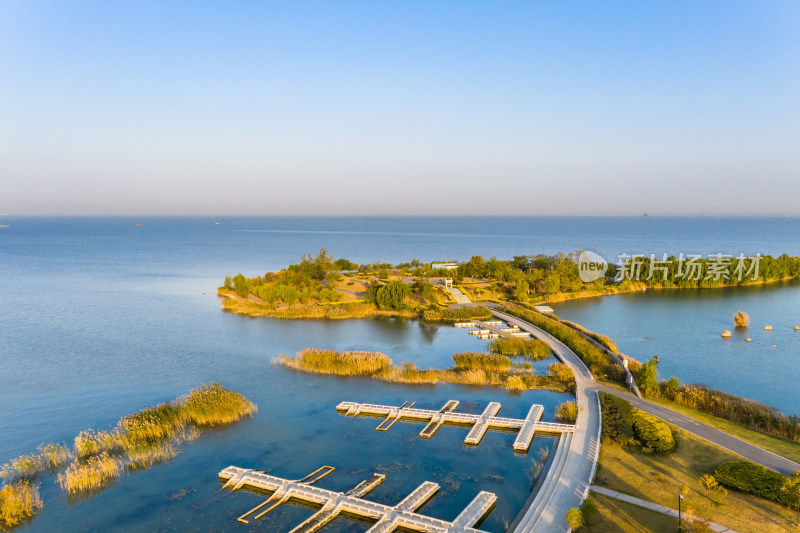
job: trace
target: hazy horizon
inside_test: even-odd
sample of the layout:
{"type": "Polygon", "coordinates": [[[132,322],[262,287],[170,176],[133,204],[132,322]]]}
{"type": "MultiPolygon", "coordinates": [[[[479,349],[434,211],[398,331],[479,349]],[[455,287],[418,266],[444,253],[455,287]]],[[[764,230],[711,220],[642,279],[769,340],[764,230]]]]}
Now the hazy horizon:
{"type": "Polygon", "coordinates": [[[62,3],[8,0],[0,12],[0,216],[52,215],[189,216],[418,216],[422,215],[667,216],[799,216],[800,179],[800,3],[711,2],[564,4],[403,4],[295,2],[232,5],[146,2],[62,3]]]}

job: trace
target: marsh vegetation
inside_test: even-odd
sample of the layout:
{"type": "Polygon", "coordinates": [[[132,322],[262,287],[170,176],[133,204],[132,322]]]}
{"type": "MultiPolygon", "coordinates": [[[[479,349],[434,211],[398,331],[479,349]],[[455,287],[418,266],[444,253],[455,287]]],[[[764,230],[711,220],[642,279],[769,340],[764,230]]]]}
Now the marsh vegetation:
{"type": "Polygon", "coordinates": [[[378,352],[362,352],[356,351],[344,352],[311,348],[302,350],[294,357],[282,355],[275,361],[288,368],[304,372],[350,376],[365,376],[393,383],[422,384],[450,383],[492,386],[514,390],[543,389],[574,392],[574,377],[568,366],[557,363],[551,364],[546,375],[536,375],[527,371],[525,365],[515,365],[508,356],[494,354],[466,352],[454,354],[454,367],[447,369],[419,369],[411,363],[404,363],[398,366],[386,355],[378,352]]]}
{"type": "Polygon", "coordinates": [[[177,444],[195,439],[202,428],[230,424],[256,412],[256,406],[245,397],[216,383],[212,383],[195,389],[171,402],[161,403],[124,417],[111,429],[99,431],[85,430],[75,437],[72,448],[62,443],[41,444],[36,452],[14,458],[0,467],[0,475],[4,483],[0,493],[0,527],[10,527],[33,516],[43,506],[37,487],[31,482],[45,475],[57,474],[57,484],[68,494],[89,493],[107,488],[126,470],[140,470],[175,457],[177,444]]]}

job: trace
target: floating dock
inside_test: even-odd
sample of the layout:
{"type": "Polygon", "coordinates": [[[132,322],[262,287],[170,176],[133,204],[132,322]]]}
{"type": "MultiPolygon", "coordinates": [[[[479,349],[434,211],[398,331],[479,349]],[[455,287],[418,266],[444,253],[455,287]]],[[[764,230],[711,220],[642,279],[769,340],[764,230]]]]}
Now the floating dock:
{"type": "Polygon", "coordinates": [[[524,419],[505,418],[496,416],[501,407],[500,403],[490,402],[481,414],[459,413],[455,411],[460,402],[450,399],[439,411],[415,408],[407,402],[400,406],[388,406],[344,401],[337,405],[337,411],[348,416],[362,416],[385,417],[376,429],[384,432],[399,420],[407,420],[428,422],[418,436],[429,439],[445,424],[468,426],[472,426],[464,442],[469,445],[477,446],[488,430],[519,431],[514,443],[514,451],[522,453],[527,452],[536,433],[571,433],[575,431],[575,425],[540,421],[544,411],[543,405],[533,404],[524,419]]]}
{"type": "Polygon", "coordinates": [[[512,326],[503,328],[497,327],[504,323],[498,320],[482,321],[475,320],[469,323],[473,327],[477,327],[477,330],[470,330],[469,333],[473,335],[477,335],[479,339],[506,337],[516,337],[525,338],[530,337],[530,333],[523,331],[517,326],[512,326]]]}
{"type": "Polygon", "coordinates": [[[388,533],[398,528],[428,533],[484,533],[473,527],[493,510],[497,495],[482,490],[452,522],[422,515],[415,512],[436,495],[440,487],[437,483],[425,481],[395,506],[386,505],[363,499],[386,479],[383,474],[374,474],[347,492],[337,492],[314,486],[316,482],[333,472],[334,467],[324,466],[300,480],[288,480],[255,470],[230,466],[218,473],[220,480],[225,483],[223,487],[232,491],[241,490],[272,493],[269,498],[237,519],[240,523],[249,524],[247,517],[261,511],[253,520],[257,520],[291,499],[322,506],[319,510],[301,524],[292,529],[290,533],[315,533],[342,514],[356,515],[376,521],[367,533],[388,533]]]}

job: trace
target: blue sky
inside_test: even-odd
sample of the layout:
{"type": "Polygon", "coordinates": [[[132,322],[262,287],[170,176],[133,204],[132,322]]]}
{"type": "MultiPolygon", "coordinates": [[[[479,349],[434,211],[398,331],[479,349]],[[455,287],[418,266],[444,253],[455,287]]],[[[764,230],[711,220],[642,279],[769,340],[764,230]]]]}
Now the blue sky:
{"type": "Polygon", "coordinates": [[[800,2],[218,2],[54,2],[5,0],[0,6],[0,214],[483,214],[578,215],[681,214],[800,215],[800,2]]]}

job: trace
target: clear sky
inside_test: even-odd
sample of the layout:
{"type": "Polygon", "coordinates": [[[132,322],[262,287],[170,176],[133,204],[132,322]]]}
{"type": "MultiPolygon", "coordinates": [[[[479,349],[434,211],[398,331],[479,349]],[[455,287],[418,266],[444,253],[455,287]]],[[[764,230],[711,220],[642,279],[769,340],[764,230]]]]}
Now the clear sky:
{"type": "Polygon", "coordinates": [[[445,214],[593,215],[680,214],[800,215],[800,1],[469,2],[465,1],[192,2],[3,0],[0,4],[0,214],[445,214]]]}

